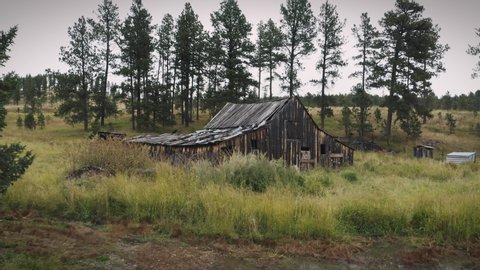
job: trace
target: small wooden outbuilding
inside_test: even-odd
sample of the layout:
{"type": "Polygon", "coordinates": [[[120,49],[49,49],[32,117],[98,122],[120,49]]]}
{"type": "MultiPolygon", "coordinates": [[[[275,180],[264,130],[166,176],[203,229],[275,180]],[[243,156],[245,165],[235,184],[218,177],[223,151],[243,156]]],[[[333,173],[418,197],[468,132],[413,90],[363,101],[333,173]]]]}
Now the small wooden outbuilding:
{"type": "Polygon", "coordinates": [[[424,145],[418,145],[414,147],[413,150],[414,157],[419,158],[433,158],[433,150],[436,149],[432,146],[424,145]]]}
{"type": "Polygon", "coordinates": [[[133,138],[129,142],[149,145],[152,149],[152,153],[161,158],[168,158],[174,161],[189,159],[203,159],[218,160],[226,155],[230,155],[235,151],[246,154],[251,153],[263,154],[270,159],[283,159],[287,165],[296,166],[302,169],[308,169],[316,166],[335,167],[353,163],[354,150],[318,127],[306,109],[297,97],[293,97],[270,102],[250,104],[239,104],[227,103],[211,120],[203,129],[190,134],[164,134],[157,136],[146,135],[133,138]]]}

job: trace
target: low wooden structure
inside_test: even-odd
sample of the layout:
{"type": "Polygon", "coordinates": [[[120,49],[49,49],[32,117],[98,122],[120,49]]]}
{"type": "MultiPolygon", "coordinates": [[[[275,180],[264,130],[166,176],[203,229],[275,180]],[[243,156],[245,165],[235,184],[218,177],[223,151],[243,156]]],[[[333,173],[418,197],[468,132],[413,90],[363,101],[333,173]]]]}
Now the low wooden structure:
{"type": "Polygon", "coordinates": [[[414,157],[419,158],[433,158],[433,150],[436,149],[432,146],[424,145],[418,145],[413,148],[413,153],[414,157]]]}
{"type": "Polygon", "coordinates": [[[311,116],[297,97],[293,97],[276,101],[251,104],[237,104],[227,103],[211,120],[203,129],[190,134],[164,134],[157,136],[146,135],[133,138],[129,142],[150,145],[153,154],[161,158],[168,158],[175,162],[182,162],[182,160],[202,159],[217,160],[231,154],[235,151],[246,154],[251,153],[262,154],[271,159],[283,159],[287,165],[295,166],[301,169],[309,169],[316,166],[335,167],[353,163],[354,150],[319,128],[313,120],[311,116]]]}
{"type": "Polygon", "coordinates": [[[122,140],[126,138],[127,134],[126,133],[116,132],[104,131],[100,131],[96,133],[96,136],[101,139],[107,140],[108,139],[113,139],[122,140]]]}

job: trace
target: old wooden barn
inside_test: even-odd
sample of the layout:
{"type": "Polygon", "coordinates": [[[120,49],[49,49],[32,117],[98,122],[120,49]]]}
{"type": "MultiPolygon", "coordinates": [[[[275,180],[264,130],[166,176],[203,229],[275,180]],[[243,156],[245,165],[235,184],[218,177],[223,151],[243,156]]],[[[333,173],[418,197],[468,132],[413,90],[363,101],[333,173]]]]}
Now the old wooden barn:
{"type": "Polygon", "coordinates": [[[161,158],[168,158],[175,162],[181,162],[182,160],[201,159],[219,160],[223,157],[230,155],[235,151],[246,154],[250,153],[263,154],[270,159],[283,159],[287,165],[297,166],[302,169],[308,169],[316,166],[337,167],[346,164],[352,164],[354,151],[351,147],[341,142],[318,127],[306,109],[297,97],[293,97],[276,101],[251,104],[237,104],[227,103],[211,120],[203,129],[190,134],[164,134],[157,136],[145,135],[132,138],[129,142],[145,144],[150,146],[154,155],[161,158]]]}

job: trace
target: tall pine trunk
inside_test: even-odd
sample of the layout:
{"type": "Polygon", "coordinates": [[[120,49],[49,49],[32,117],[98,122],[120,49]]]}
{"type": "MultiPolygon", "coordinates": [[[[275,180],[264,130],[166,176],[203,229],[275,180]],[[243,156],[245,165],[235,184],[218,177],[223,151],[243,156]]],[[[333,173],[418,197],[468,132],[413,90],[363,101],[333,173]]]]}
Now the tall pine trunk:
{"type": "Polygon", "coordinates": [[[271,100],[273,96],[272,93],[272,88],[273,74],[273,70],[272,65],[273,67],[272,53],[270,53],[270,57],[269,70],[270,77],[269,78],[269,99],[271,100]]]}
{"type": "Polygon", "coordinates": [[[110,25],[108,20],[107,23],[107,27],[106,44],[107,42],[106,54],[105,73],[104,82],[101,95],[101,103],[100,122],[100,126],[104,127],[106,112],[106,96],[108,84],[108,74],[109,70],[110,54],[110,40],[111,36],[110,31],[110,25]]]}
{"type": "Polygon", "coordinates": [[[294,58],[294,42],[292,42],[291,50],[290,55],[290,60],[289,83],[289,96],[291,97],[293,96],[294,86],[293,78],[294,58]]]}
{"type": "MultiPolygon", "coordinates": [[[[365,89],[366,71],[366,41],[365,43],[366,38],[366,34],[364,32],[363,52],[362,74],[362,97],[367,96],[365,95],[366,91],[365,89]]],[[[365,115],[365,109],[366,109],[363,102],[362,101],[362,106],[360,106],[360,119],[359,136],[363,138],[365,131],[365,120],[366,122],[365,115]]]]}
{"type": "MultiPolygon", "coordinates": [[[[321,118],[320,127],[322,129],[324,129],[326,108],[325,91],[326,83],[326,62],[327,54],[325,50],[323,53],[323,58],[322,75],[322,79],[321,83],[322,87],[321,92],[321,110],[320,114],[321,118]]],[[[328,47],[327,46],[327,38],[325,35],[324,40],[324,48],[328,47]]]]}
{"type": "Polygon", "coordinates": [[[258,70],[259,74],[258,89],[258,98],[260,101],[261,97],[261,79],[262,67],[259,67],[259,72],[258,70]]]}
{"type": "Polygon", "coordinates": [[[388,106],[387,116],[384,134],[385,137],[390,138],[391,134],[393,115],[395,109],[393,104],[396,85],[397,83],[397,64],[399,56],[399,52],[398,45],[399,47],[399,42],[397,42],[397,45],[395,50],[394,59],[392,67],[392,74],[390,84],[390,91],[387,104],[388,106]]]}

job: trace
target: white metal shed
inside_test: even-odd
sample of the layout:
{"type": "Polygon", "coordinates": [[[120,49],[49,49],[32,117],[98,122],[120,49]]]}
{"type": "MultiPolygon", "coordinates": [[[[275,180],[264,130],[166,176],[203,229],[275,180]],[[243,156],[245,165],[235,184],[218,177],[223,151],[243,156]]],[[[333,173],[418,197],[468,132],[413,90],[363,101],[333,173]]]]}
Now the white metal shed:
{"type": "Polygon", "coordinates": [[[476,152],[451,152],[453,153],[449,153],[446,158],[446,162],[449,163],[460,164],[470,162],[475,162],[476,160],[476,152]]]}

